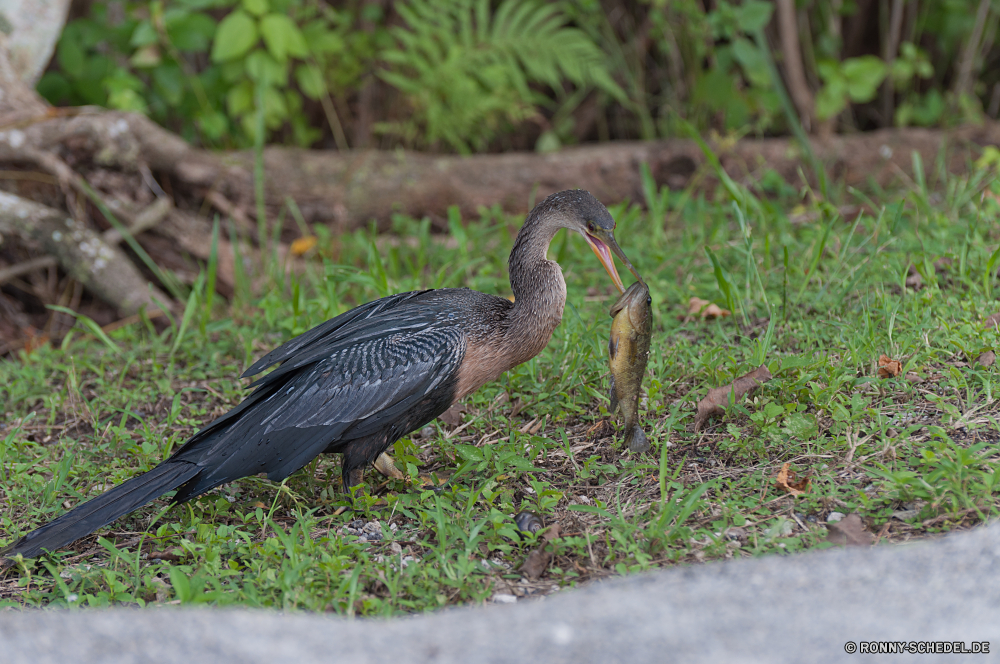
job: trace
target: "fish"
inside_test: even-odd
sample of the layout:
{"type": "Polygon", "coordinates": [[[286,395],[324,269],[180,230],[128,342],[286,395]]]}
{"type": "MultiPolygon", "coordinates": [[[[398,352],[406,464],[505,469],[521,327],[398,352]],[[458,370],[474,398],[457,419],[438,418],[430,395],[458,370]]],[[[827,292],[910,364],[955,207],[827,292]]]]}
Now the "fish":
{"type": "Polygon", "coordinates": [[[611,372],[610,399],[610,410],[612,414],[618,409],[625,418],[624,431],[624,440],[631,452],[646,452],[649,448],[648,438],[638,423],[638,411],[641,385],[650,352],[652,323],[651,299],[648,288],[643,282],[637,281],[628,288],[611,307],[610,314],[613,318],[609,343],[609,363],[611,372]]]}

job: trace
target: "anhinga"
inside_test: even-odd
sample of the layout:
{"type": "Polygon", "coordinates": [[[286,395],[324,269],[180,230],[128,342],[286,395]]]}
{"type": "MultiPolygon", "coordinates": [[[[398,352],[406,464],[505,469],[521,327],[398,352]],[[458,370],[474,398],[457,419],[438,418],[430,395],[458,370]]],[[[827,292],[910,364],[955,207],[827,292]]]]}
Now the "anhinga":
{"type": "Polygon", "coordinates": [[[604,206],[587,191],[573,190],[550,195],[530,212],[509,255],[509,277],[515,301],[466,289],[425,290],[389,296],[352,309],[283,344],[253,364],[242,376],[253,376],[280,362],[280,367],[251,384],[255,390],[237,406],[195,434],[167,460],[18,539],[0,555],[32,557],[65,546],[175,488],[174,503],[180,503],[239,478],[263,472],[273,481],[280,481],[322,453],[343,453],[342,474],[345,489],[360,483],[363,469],[401,437],[427,424],[458,401],[511,368],[537,355],[547,344],[563,313],[567,290],[559,265],[545,257],[552,238],[562,228],[582,233],[620,291],[624,290],[611,254],[617,255],[638,278],[637,273],[613,237],[614,221],[604,206]]]}

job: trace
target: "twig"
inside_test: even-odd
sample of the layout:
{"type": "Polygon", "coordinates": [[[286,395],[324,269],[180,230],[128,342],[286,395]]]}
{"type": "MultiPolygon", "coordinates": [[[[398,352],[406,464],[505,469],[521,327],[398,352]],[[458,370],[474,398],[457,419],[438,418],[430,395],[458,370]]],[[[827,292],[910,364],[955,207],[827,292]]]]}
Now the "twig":
{"type": "MultiPolygon", "coordinates": [[[[135,236],[156,225],[169,213],[173,206],[170,199],[162,198],[154,202],[137,215],[128,230],[131,235],[135,236]]],[[[57,259],[51,256],[45,256],[26,261],[22,263],[0,270],[0,286],[22,275],[58,264],[57,259]]],[[[104,242],[110,245],[118,245],[124,237],[117,229],[112,228],[105,231],[101,236],[104,242]]]]}
{"type": "Polygon", "coordinates": [[[220,211],[229,216],[246,232],[254,230],[253,224],[244,210],[231,202],[218,190],[211,190],[205,195],[205,199],[220,211]]]}
{"type": "Polygon", "coordinates": [[[780,37],[789,92],[799,113],[800,120],[806,132],[810,132],[812,127],[812,117],[814,105],[813,97],[805,76],[798,35],[798,30],[794,0],[776,0],[776,5],[780,37]]]}
{"type": "Polygon", "coordinates": [[[4,269],[0,269],[0,285],[4,284],[25,274],[48,267],[57,263],[56,259],[50,256],[45,256],[26,261],[4,269]]]}
{"type": "Polygon", "coordinates": [[[990,9],[990,0],[981,0],[976,15],[972,32],[968,40],[962,57],[959,62],[957,82],[955,89],[956,94],[960,96],[971,92],[972,80],[972,74],[979,51],[987,16],[990,9]]]}
{"type": "Polygon", "coordinates": [[[116,247],[105,242],[102,237],[86,226],[67,217],[65,212],[4,192],[0,192],[0,233],[10,233],[30,242],[38,242],[44,251],[54,256],[73,278],[81,282],[94,294],[127,314],[135,313],[143,307],[157,308],[156,300],[166,301],[166,297],[156,289],[151,290],[146,280],[123,252],[116,247]]]}
{"type": "MultiPolygon", "coordinates": [[[[157,225],[172,210],[173,206],[171,199],[163,196],[152,203],[135,216],[128,228],[128,233],[133,237],[157,225]]],[[[123,239],[122,235],[116,228],[110,228],[101,235],[104,241],[110,244],[119,244],[123,239]]]]}
{"type": "MultiPolygon", "coordinates": [[[[896,57],[900,39],[904,10],[904,0],[893,0],[891,12],[889,32],[884,45],[883,54],[883,60],[890,69],[896,57]]],[[[894,100],[894,88],[891,75],[887,75],[882,88],[882,126],[891,126],[893,122],[894,100]]]]}

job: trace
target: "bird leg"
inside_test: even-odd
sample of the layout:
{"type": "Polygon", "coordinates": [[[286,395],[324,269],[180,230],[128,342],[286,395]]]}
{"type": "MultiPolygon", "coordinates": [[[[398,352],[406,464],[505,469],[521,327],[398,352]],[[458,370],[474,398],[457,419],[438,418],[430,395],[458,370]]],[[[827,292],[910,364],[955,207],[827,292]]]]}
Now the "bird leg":
{"type": "Polygon", "coordinates": [[[356,468],[348,472],[347,484],[344,488],[346,493],[351,494],[351,489],[363,484],[364,474],[364,468],[356,468]]]}
{"type": "Polygon", "coordinates": [[[403,480],[405,476],[396,466],[393,458],[387,453],[383,452],[373,463],[374,468],[387,478],[399,480],[403,480]]]}

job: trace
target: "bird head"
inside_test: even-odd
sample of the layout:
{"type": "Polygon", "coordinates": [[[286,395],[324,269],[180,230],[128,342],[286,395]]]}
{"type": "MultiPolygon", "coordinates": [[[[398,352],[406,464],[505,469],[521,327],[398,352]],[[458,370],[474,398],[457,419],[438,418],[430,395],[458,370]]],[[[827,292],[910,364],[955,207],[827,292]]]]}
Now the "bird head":
{"type": "Polygon", "coordinates": [[[560,227],[580,233],[599,259],[620,292],[625,290],[614,263],[613,256],[617,256],[639,281],[644,281],[619,246],[614,235],[615,221],[603,204],[586,190],[567,190],[552,194],[537,205],[530,213],[522,231],[532,229],[527,232],[520,233],[515,243],[515,249],[510,256],[512,261],[519,252],[519,247],[525,246],[532,241],[534,229],[545,228],[548,241],[560,227]]]}
{"type": "Polygon", "coordinates": [[[624,292],[625,288],[617,272],[612,255],[617,256],[640,282],[644,281],[618,244],[614,235],[616,222],[603,204],[587,192],[579,190],[580,200],[578,222],[573,229],[581,233],[612,279],[619,292],[624,292]]]}

